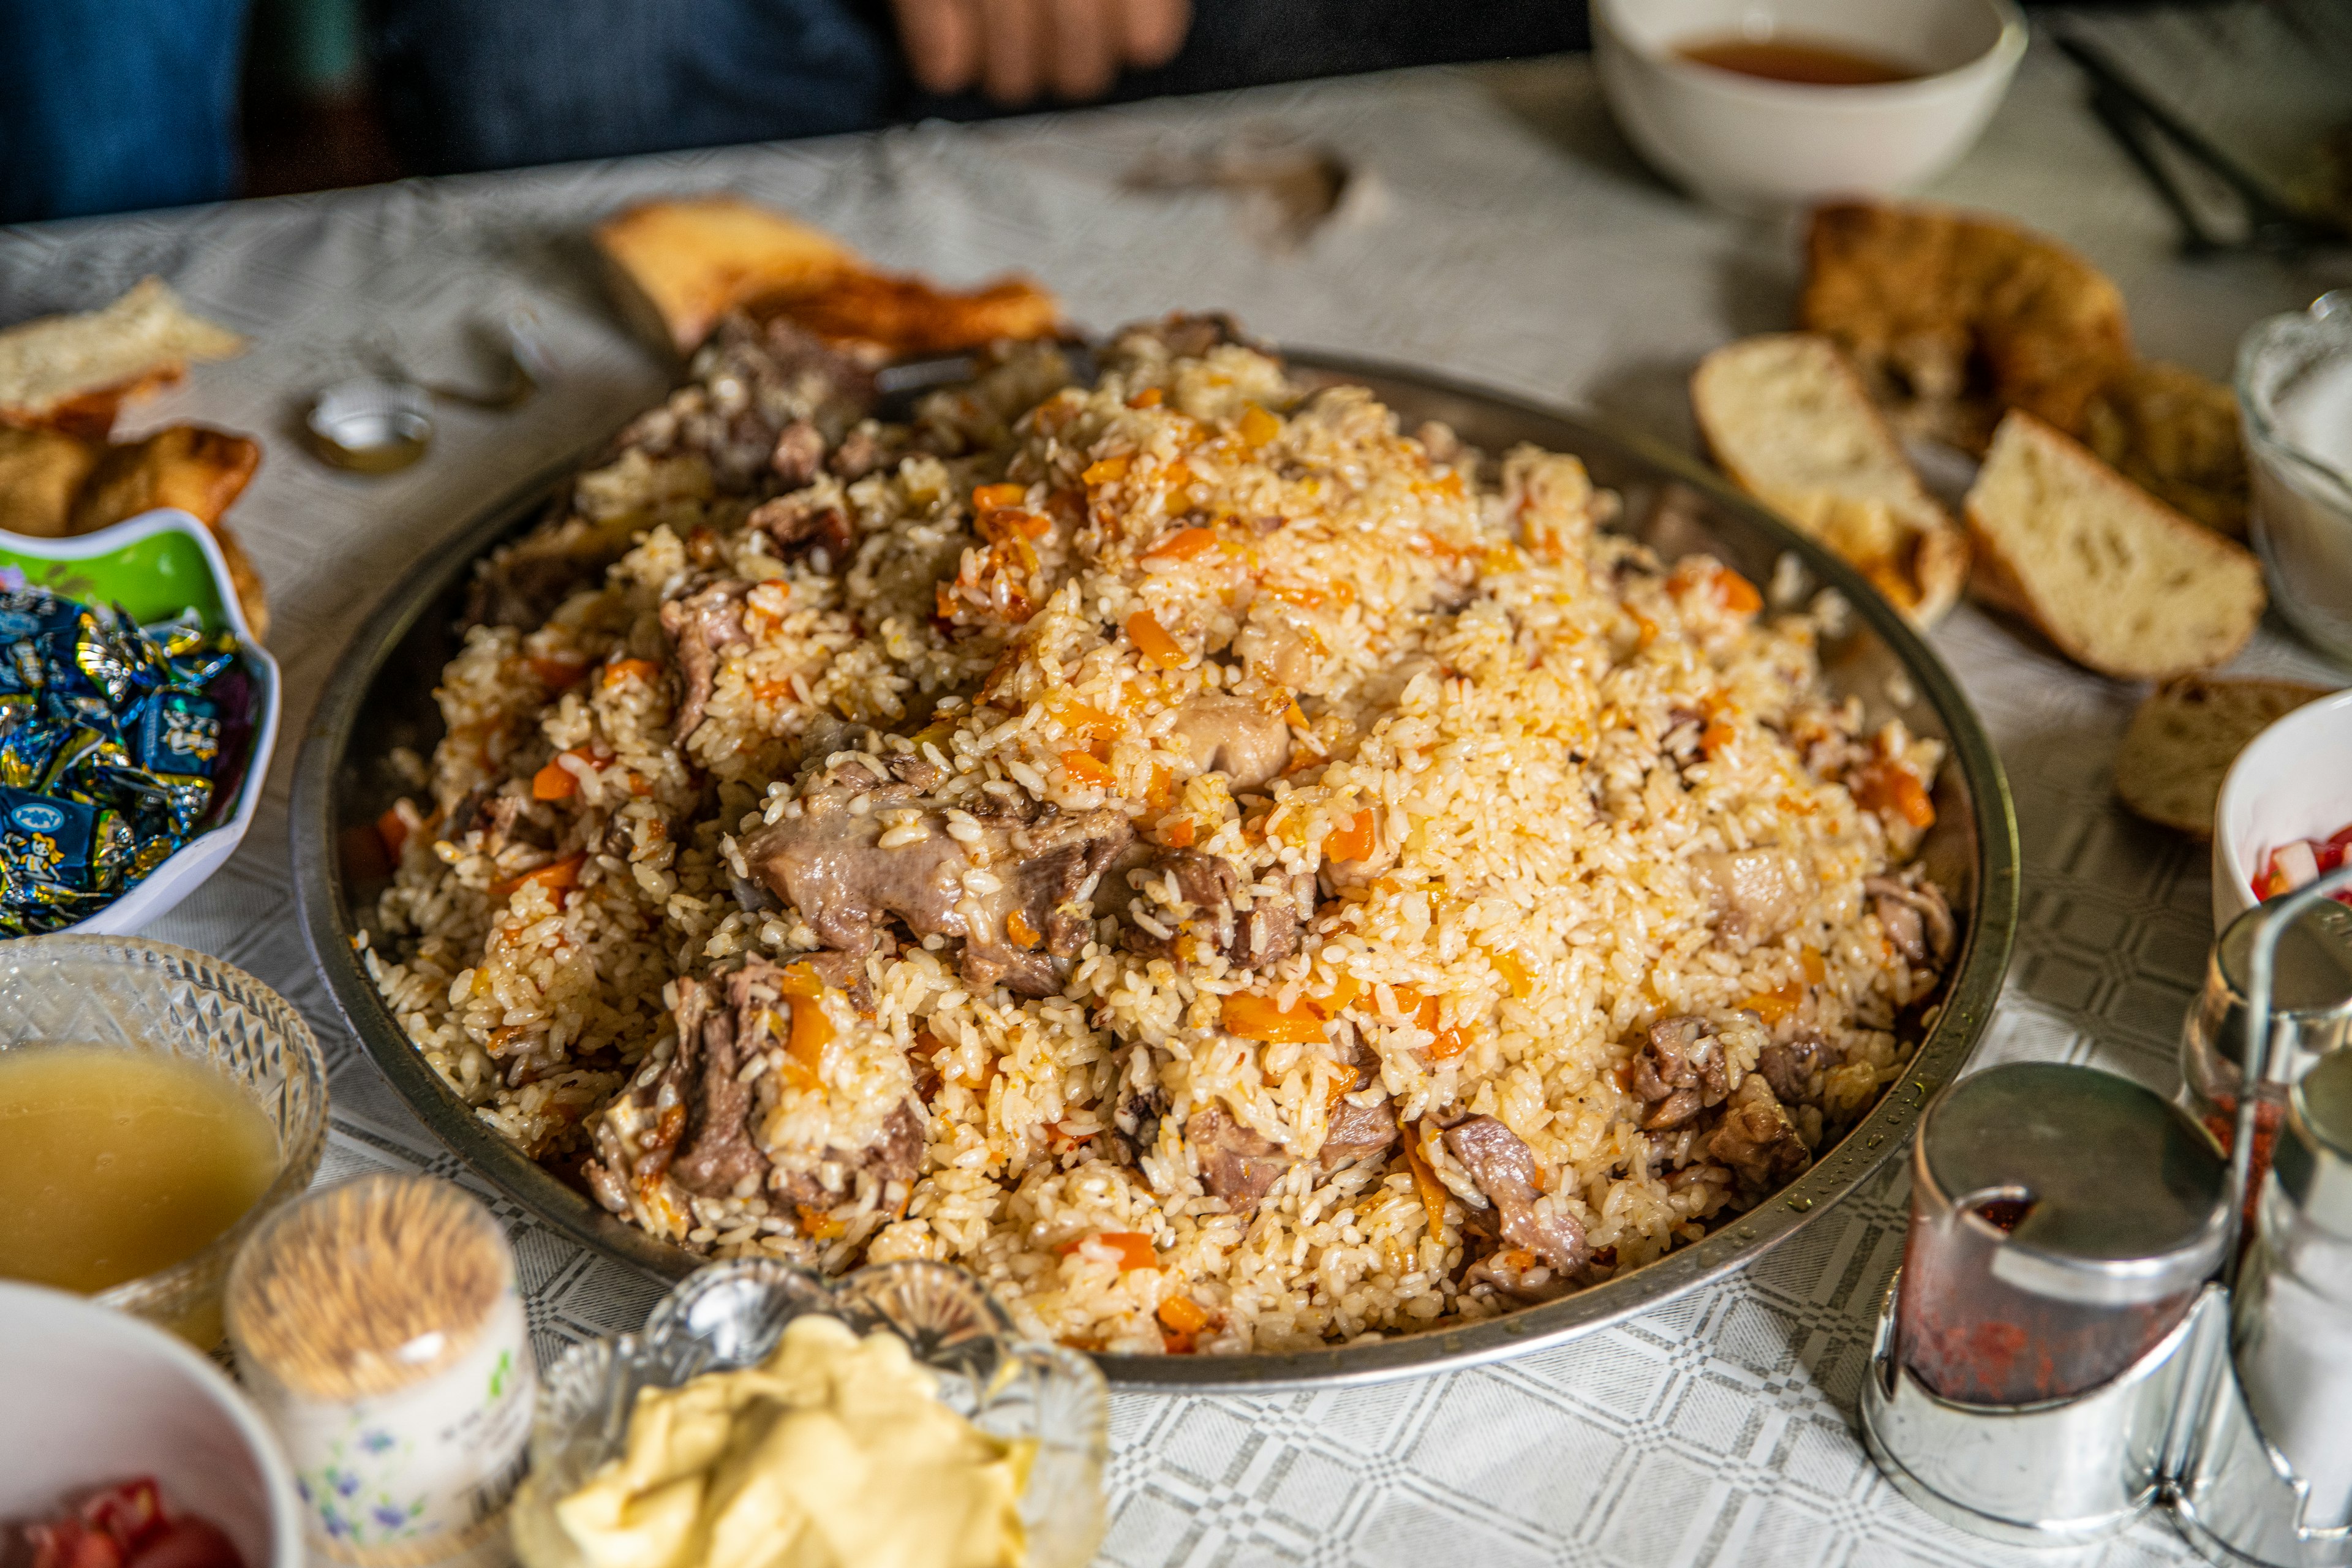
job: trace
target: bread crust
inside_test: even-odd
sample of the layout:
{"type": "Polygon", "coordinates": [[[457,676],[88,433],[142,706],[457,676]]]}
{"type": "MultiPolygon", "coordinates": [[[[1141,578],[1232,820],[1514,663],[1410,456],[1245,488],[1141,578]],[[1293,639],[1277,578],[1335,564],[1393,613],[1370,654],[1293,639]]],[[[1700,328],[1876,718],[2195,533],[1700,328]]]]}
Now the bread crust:
{"type": "MultiPolygon", "coordinates": [[[[2161,680],[2217,667],[2236,655],[2252,637],[2266,601],[2259,564],[2247,551],[2189,521],[2110,468],[2080,444],[2025,411],[2013,410],[2006,416],[1993,445],[2011,439],[2042,443],[2066,465],[2074,480],[2107,492],[2109,500],[2140,521],[2133,525],[2168,536],[2171,545],[2202,554],[2210,563],[2226,565],[2245,591],[2234,627],[2216,644],[2194,650],[2176,647],[2169,658],[2105,658],[2077,633],[2078,617],[2066,615],[2054,599],[2055,585],[2036,579],[2001,542],[2001,524],[1989,516],[1982,498],[2000,455],[1992,453],[1963,506],[1975,554],[1970,588],[1984,602],[2030,620],[2063,655],[2086,668],[2118,679],[2161,680]]],[[[2042,518],[2028,525],[2044,530],[2076,526],[2071,520],[2042,518]]]]}
{"type": "Polygon", "coordinates": [[[2069,435],[2081,433],[2088,402],[2133,359],[2123,299],[2114,284],[2088,262],[2053,241],[1988,216],[1938,206],[1856,202],[1827,204],[1812,213],[1806,240],[1808,271],[1799,313],[1805,329],[1832,336],[1853,358],[1875,400],[1906,434],[1936,438],[1976,454],[1985,451],[2003,410],[2020,407],[2069,435]]]}
{"type": "Polygon", "coordinates": [[[1832,341],[1819,334],[1790,333],[1746,339],[1716,350],[1702,360],[1690,383],[1694,412],[1709,452],[1738,488],[1775,509],[1805,533],[1828,545],[1873,582],[1915,625],[1930,626],[1954,605],[1968,578],[1970,552],[1967,535],[1917,480],[1895,435],[1869,398],[1862,381],[1832,341]],[[1909,491],[1898,508],[1884,500],[1817,488],[1801,493],[1790,492],[1759,467],[1741,459],[1754,447],[1738,437],[1734,382],[1765,373],[1754,361],[1782,351],[1804,354],[1844,393],[1845,406],[1819,423],[1853,422],[1843,431],[1813,429],[1802,433],[1816,437],[1853,437],[1903,477],[1909,491]],[[1891,531],[1900,536],[1889,546],[1857,542],[1882,539],[1891,531]]]}
{"type": "Polygon", "coordinates": [[[2116,756],[2116,790],[2125,806],[2144,819],[2201,841],[2210,839],[2219,794],[2231,764],[2247,743],[2284,715],[2327,693],[2326,688],[2301,682],[2256,679],[2220,679],[2191,674],[2161,684],[2137,709],[2116,756]]]}

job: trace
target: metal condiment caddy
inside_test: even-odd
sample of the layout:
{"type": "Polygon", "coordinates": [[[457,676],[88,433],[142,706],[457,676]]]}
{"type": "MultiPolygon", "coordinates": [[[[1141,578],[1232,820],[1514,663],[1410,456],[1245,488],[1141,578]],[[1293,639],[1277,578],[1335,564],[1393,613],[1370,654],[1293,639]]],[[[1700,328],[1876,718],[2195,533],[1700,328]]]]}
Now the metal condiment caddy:
{"type": "Polygon", "coordinates": [[[2165,1509],[2203,1556],[2231,1568],[2352,1568],[2352,1051],[2340,1049],[2345,1005],[2300,958],[2293,980],[2277,984],[2282,936],[2323,948],[2352,935],[2321,900],[2352,884],[2350,866],[2243,917],[2224,933],[2183,1045],[2190,1083],[2186,1108],[2116,1076],[2067,1064],[2009,1063],[1958,1080],[1923,1114],[1916,1138],[1906,1261],[1888,1289],[1860,1404],[1862,1432],[1872,1456],[1896,1489],[1942,1521],[2020,1545],[2072,1546],[2120,1532],[2151,1509],[2165,1509]]]}

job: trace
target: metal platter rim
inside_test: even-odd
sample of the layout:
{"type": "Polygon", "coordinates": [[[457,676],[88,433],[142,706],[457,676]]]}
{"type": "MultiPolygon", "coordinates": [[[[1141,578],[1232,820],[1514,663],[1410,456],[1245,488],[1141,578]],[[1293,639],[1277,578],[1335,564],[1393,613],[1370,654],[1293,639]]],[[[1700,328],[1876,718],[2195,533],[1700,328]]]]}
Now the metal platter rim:
{"type": "MultiPolygon", "coordinates": [[[[1912,628],[1847,565],[1681,453],[1609,420],[1410,368],[1306,349],[1284,353],[1290,367],[1327,381],[1384,384],[1486,405],[1558,432],[1543,444],[1570,454],[1597,441],[1619,447],[1662,477],[1702,493],[1841,593],[1941,717],[1974,814],[1976,901],[1939,1015],[1903,1074],[1865,1117],[1795,1182],[1700,1241],[1562,1300],[1457,1326],[1308,1352],[1223,1356],[1095,1355],[1109,1382],[1121,1390],[1208,1394],[1358,1385],[1478,1364],[1568,1342],[1738,1271],[1843,1201],[1905,1148],[1926,1100],[1965,1066],[1992,1014],[2013,944],[2018,911],[2018,842],[2012,803],[1998,757],[1958,683],[1912,628]]],[[[387,658],[429,609],[574,471],[593,445],[512,489],[414,567],[365,621],[339,660],[307,729],[294,777],[290,816],[298,911],[315,962],[341,1016],[401,1098],[458,1159],[537,1219],[587,1248],[663,1279],[683,1278],[704,1260],[615,1219],[501,1140],[441,1080],[383,1005],[352,944],[359,930],[344,896],[334,818],[334,786],[360,722],[362,705],[387,658]]]]}

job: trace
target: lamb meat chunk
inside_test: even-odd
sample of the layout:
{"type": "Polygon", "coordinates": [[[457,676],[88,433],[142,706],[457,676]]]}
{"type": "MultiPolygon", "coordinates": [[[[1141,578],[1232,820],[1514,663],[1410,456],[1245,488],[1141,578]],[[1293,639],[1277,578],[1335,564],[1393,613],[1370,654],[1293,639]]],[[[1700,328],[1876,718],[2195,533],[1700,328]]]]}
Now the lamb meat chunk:
{"type": "Polygon", "coordinates": [[[522,537],[496,550],[477,570],[463,618],[467,624],[539,628],[574,591],[593,585],[600,575],[631,548],[631,528],[565,514],[559,520],[542,523],[522,537]]]}
{"type": "Polygon", "coordinates": [[[1795,924],[1811,899],[1814,884],[1811,865],[1799,853],[1784,847],[1760,847],[1737,851],[1703,851],[1692,856],[1690,862],[1714,900],[1717,929],[1730,937],[1756,942],[1769,941],[1795,924]]]}
{"type": "Polygon", "coordinates": [[[1789,1113],[1774,1095],[1760,1072],[1746,1076],[1725,1108],[1720,1123],[1706,1142],[1709,1155],[1736,1172],[1744,1185],[1753,1191],[1770,1191],[1802,1173],[1811,1163],[1811,1156],[1789,1113]]]}
{"type": "Polygon", "coordinates": [[[1224,344],[1248,342],[1234,317],[1223,312],[1183,313],[1176,312],[1155,323],[1129,330],[1122,337],[1156,339],[1171,359],[1198,358],[1224,344]]]}
{"type": "Polygon", "coordinates": [[[1644,1131],[1663,1131],[1684,1125],[1706,1109],[1723,1103],[1728,1090],[1727,1067],[1719,1037],[1711,1023],[1694,1016],[1679,1016],[1660,1020],[1652,1026],[1646,1044],[1635,1054],[1632,1081],[1633,1091],[1653,1107],[1641,1123],[1644,1131]]]}
{"type": "Polygon", "coordinates": [[[1223,692],[1206,692],[1191,698],[1179,709],[1170,734],[1187,752],[1200,771],[1223,773],[1234,794],[1255,790],[1279,775],[1289,760],[1292,738],[1285,713],[1287,699],[1271,713],[1262,701],[1223,692]]]}
{"type": "Polygon", "coordinates": [[[818,1211],[829,1209],[846,1193],[854,1193],[860,1174],[870,1174],[878,1192],[895,1183],[910,1188],[919,1174],[925,1140],[923,1127],[908,1102],[902,1101],[884,1120],[879,1136],[865,1147],[855,1150],[827,1145],[818,1163],[838,1167],[845,1183],[842,1194],[828,1187],[816,1169],[785,1172],[777,1184],[779,1193],[788,1201],[818,1211]]]}
{"type": "Polygon", "coordinates": [[[749,1038],[760,1026],[751,1015],[782,1006],[782,969],[756,954],[729,976],[706,982],[680,976],[675,1015],[679,1037],[673,1067],[686,1111],[683,1133],[668,1167],[669,1174],[687,1191],[712,1199],[730,1196],[746,1181],[764,1178],[770,1163],[754,1142],[748,1123],[753,1106],[753,1088],[738,1080],[749,1055],[749,1038]]]}
{"type": "Polygon", "coordinates": [[[1191,848],[1167,851],[1142,868],[1137,884],[1146,891],[1131,903],[1121,934],[1124,946],[1146,956],[1182,958],[1181,938],[1188,931],[1202,936],[1234,969],[1255,971],[1277,963],[1298,952],[1303,924],[1297,889],[1272,895],[1244,889],[1239,872],[1223,857],[1191,848]],[[1172,879],[1176,902],[1170,904],[1165,889],[1172,879]],[[1167,932],[1164,936],[1139,922],[1146,919],[1167,932]]]}
{"type": "Polygon", "coordinates": [[[1792,1040],[1769,1044],[1759,1052],[1757,1068],[1783,1105],[1821,1104],[1821,1079],[1827,1068],[1838,1065],[1842,1055],[1834,1047],[1814,1036],[1801,1036],[1792,1040]]]}
{"type": "Polygon", "coordinates": [[[1235,1213],[1253,1212],[1271,1187],[1297,1163],[1295,1157],[1275,1143],[1232,1119],[1221,1109],[1213,1107],[1194,1113],[1185,1123],[1184,1135],[1198,1162],[1205,1188],[1235,1213]]]}
{"type": "Polygon", "coordinates": [[[853,1007],[861,1014],[871,1015],[874,1011],[874,993],[866,970],[866,954],[856,952],[826,950],[811,954],[805,961],[814,973],[827,985],[846,993],[853,1007]]]}
{"type": "Polygon", "coordinates": [[[1400,1134],[1392,1100],[1385,1095],[1370,1107],[1359,1107],[1344,1097],[1330,1107],[1326,1137],[1318,1158],[1320,1169],[1327,1173],[1343,1164],[1381,1154],[1397,1143],[1400,1134]]]}
{"type": "Polygon", "coordinates": [[[769,458],[769,467],[789,490],[806,485],[819,472],[825,455],[825,439],[814,422],[804,417],[788,422],[778,435],[769,458]]]}
{"type": "Polygon", "coordinates": [[[848,565],[856,538],[855,528],[845,510],[814,492],[803,490],[763,501],[746,517],[746,527],[765,534],[779,559],[787,559],[820,547],[827,552],[830,564],[837,571],[848,565]]]}
{"type": "Polygon", "coordinates": [[[738,579],[724,579],[661,605],[658,622],[673,646],[684,689],[671,724],[673,742],[682,746],[703,719],[723,650],[749,640],[742,623],[742,607],[751,585],[738,579]]]}
{"type": "Polygon", "coordinates": [[[896,915],[917,935],[964,935],[962,918],[956,910],[968,861],[957,842],[940,831],[886,851],[878,846],[883,825],[874,811],[854,809],[857,796],[885,793],[872,772],[852,763],[798,798],[799,812],[757,830],[740,842],[740,853],[751,873],[799,911],[826,947],[858,952],[870,952],[884,919],[896,915]]]}
{"type": "Polygon", "coordinates": [[[1544,1193],[1540,1172],[1531,1150],[1499,1120],[1484,1115],[1471,1117],[1444,1131],[1444,1142],[1482,1194],[1495,1206],[1504,1240],[1535,1254],[1563,1275],[1581,1268],[1590,1257],[1582,1225],[1557,1195],[1544,1193]]]}
{"type": "Polygon", "coordinates": [[[1922,879],[1915,887],[1885,876],[1864,879],[1864,889],[1889,942],[1915,966],[1940,967],[1948,958],[1957,942],[1957,928],[1948,901],[1937,885],[1922,879]]]}
{"type": "Polygon", "coordinates": [[[937,770],[918,757],[894,757],[887,763],[864,755],[833,765],[813,746],[812,784],[798,798],[799,812],[757,830],[740,846],[748,869],[806,918],[825,947],[864,954],[870,950],[885,919],[898,917],[917,938],[938,935],[964,939],[961,975],[978,989],[1002,984],[1020,995],[1045,996],[1060,991],[1063,960],[1075,956],[1092,934],[1092,900],[1103,870],[1129,845],[1133,830],[1123,814],[1110,808],[1071,814],[1049,808],[1032,821],[990,819],[976,846],[998,888],[988,893],[967,892],[965,879],[976,867],[972,852],[948,833],[943,816],[919,805],[923,837],[883,849],[879,806],[901,806],[919,800],[922,782],[937,783],[937,770]]]}
{"type": "Polygon", "coordinates": [[[827,468],[845,482],[853,482],[877,471],[890,463],[890,454],[880,435],[878,426],[869,422],[862,422],[845,435],[827,460],[827,468]]]}

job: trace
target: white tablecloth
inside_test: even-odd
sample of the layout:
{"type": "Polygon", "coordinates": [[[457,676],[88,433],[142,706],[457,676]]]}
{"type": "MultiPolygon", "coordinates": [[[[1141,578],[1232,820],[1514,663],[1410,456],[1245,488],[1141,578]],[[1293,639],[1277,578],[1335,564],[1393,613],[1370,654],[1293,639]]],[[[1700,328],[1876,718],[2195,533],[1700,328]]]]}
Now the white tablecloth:
{"type": "MultiPolygon", "coordinates": [[[[526,172],[0,232],[0,321],[100,302],[151,271],[253,339],[252,351],[137,412],[136,426],[193,417],[263,435],[268,457],[232,518],[270,584],[289,719],[263,812],[236,858],[151,935],[218,953],[283,990],[327,1043],[336,1110],[324,1179],[385,1165],[460,1173],[359,1054],[310,969],[290,895],[285,784],[316,695],[352,626],[395,576],[516,480],[594,440],[663,389],[664,371],[614,324],[583,240],[587,221],[633,197],[725,186],[802,212],[885,263],[961,281],[1018,267],[1051,282],[1078,321],[1100,327],[1178,308],[1229,308],[1259,335],[1431,366],[1539,398],[1593,405],[1687,443],[1685,379],[1696,356],[1731,336],[1790,325],[1797,268],[1792,228],[1703,212],[1643,173],[1609,127],[1588,62],[1576,59],[1339,81],[1066,116],[526,172]],[[293,437],[303,395],[387,348],[422,374],[463,376],[466,322],[516,302],[537,311],[561,371],[550,392],[508,416],[447,411],[431,458],[406,473],[373,480],[327,471],[293,437]],[[1144,153],[1203,146],[1252,127],[1336,146],[1377,182],[1353,216],[1288,256],[1255,244],[1222,197],[1138,195],[1120,177],[1144,153]]],[[[1352,1391],[1252,1398],[1118,1397],[1106,1563],[1123,1564],[1963,1564],[2037,1561],[1940,1528],[1891,1491],[1858,1446],[1851,1416],[1875,1304],[1902,1245],[1899,1170],[1745,1275],[1570,1347],[1479,1370],[1352,1391]]],[[[2089,676],[1964,606],[1935,636],[2003,752],[2024,837],[2023,921],[2011,984],[1980,1057],[2086,1059],[2171,1089],[2175,1037],[2210,936],[2201,852],[2134,822],[2110,801],[2109,755],[2137,693],[2089,676]]],[[[2122,284],[2145,350],[2221,377],[2248,324],[2352,279],[2345,258],[2298,268],[2252,258],[2184,266],[2161,211],[2081,107],[2082,85],[2061,58],[2038,45],[1983,143],[1930,194],[2008,212],[2074,243],[2122,284]]],[[[539,1230],[513,1217],[540,1352],[638,1322],[658,1288],[539,1230]]],[[[2187,95],[2214,97],[2211,61],[2244,68],[2295,51],[2266,11],[2095,20],[2125,53],[2187,95]]],[[[2182,1560],[2180,1542],[2158,1522],[2064,1560],[2111,1565],[2182,1560]]],[[[2272,627],[2242,664],[2327,679],[2327,668],[2272,627]]]]}

